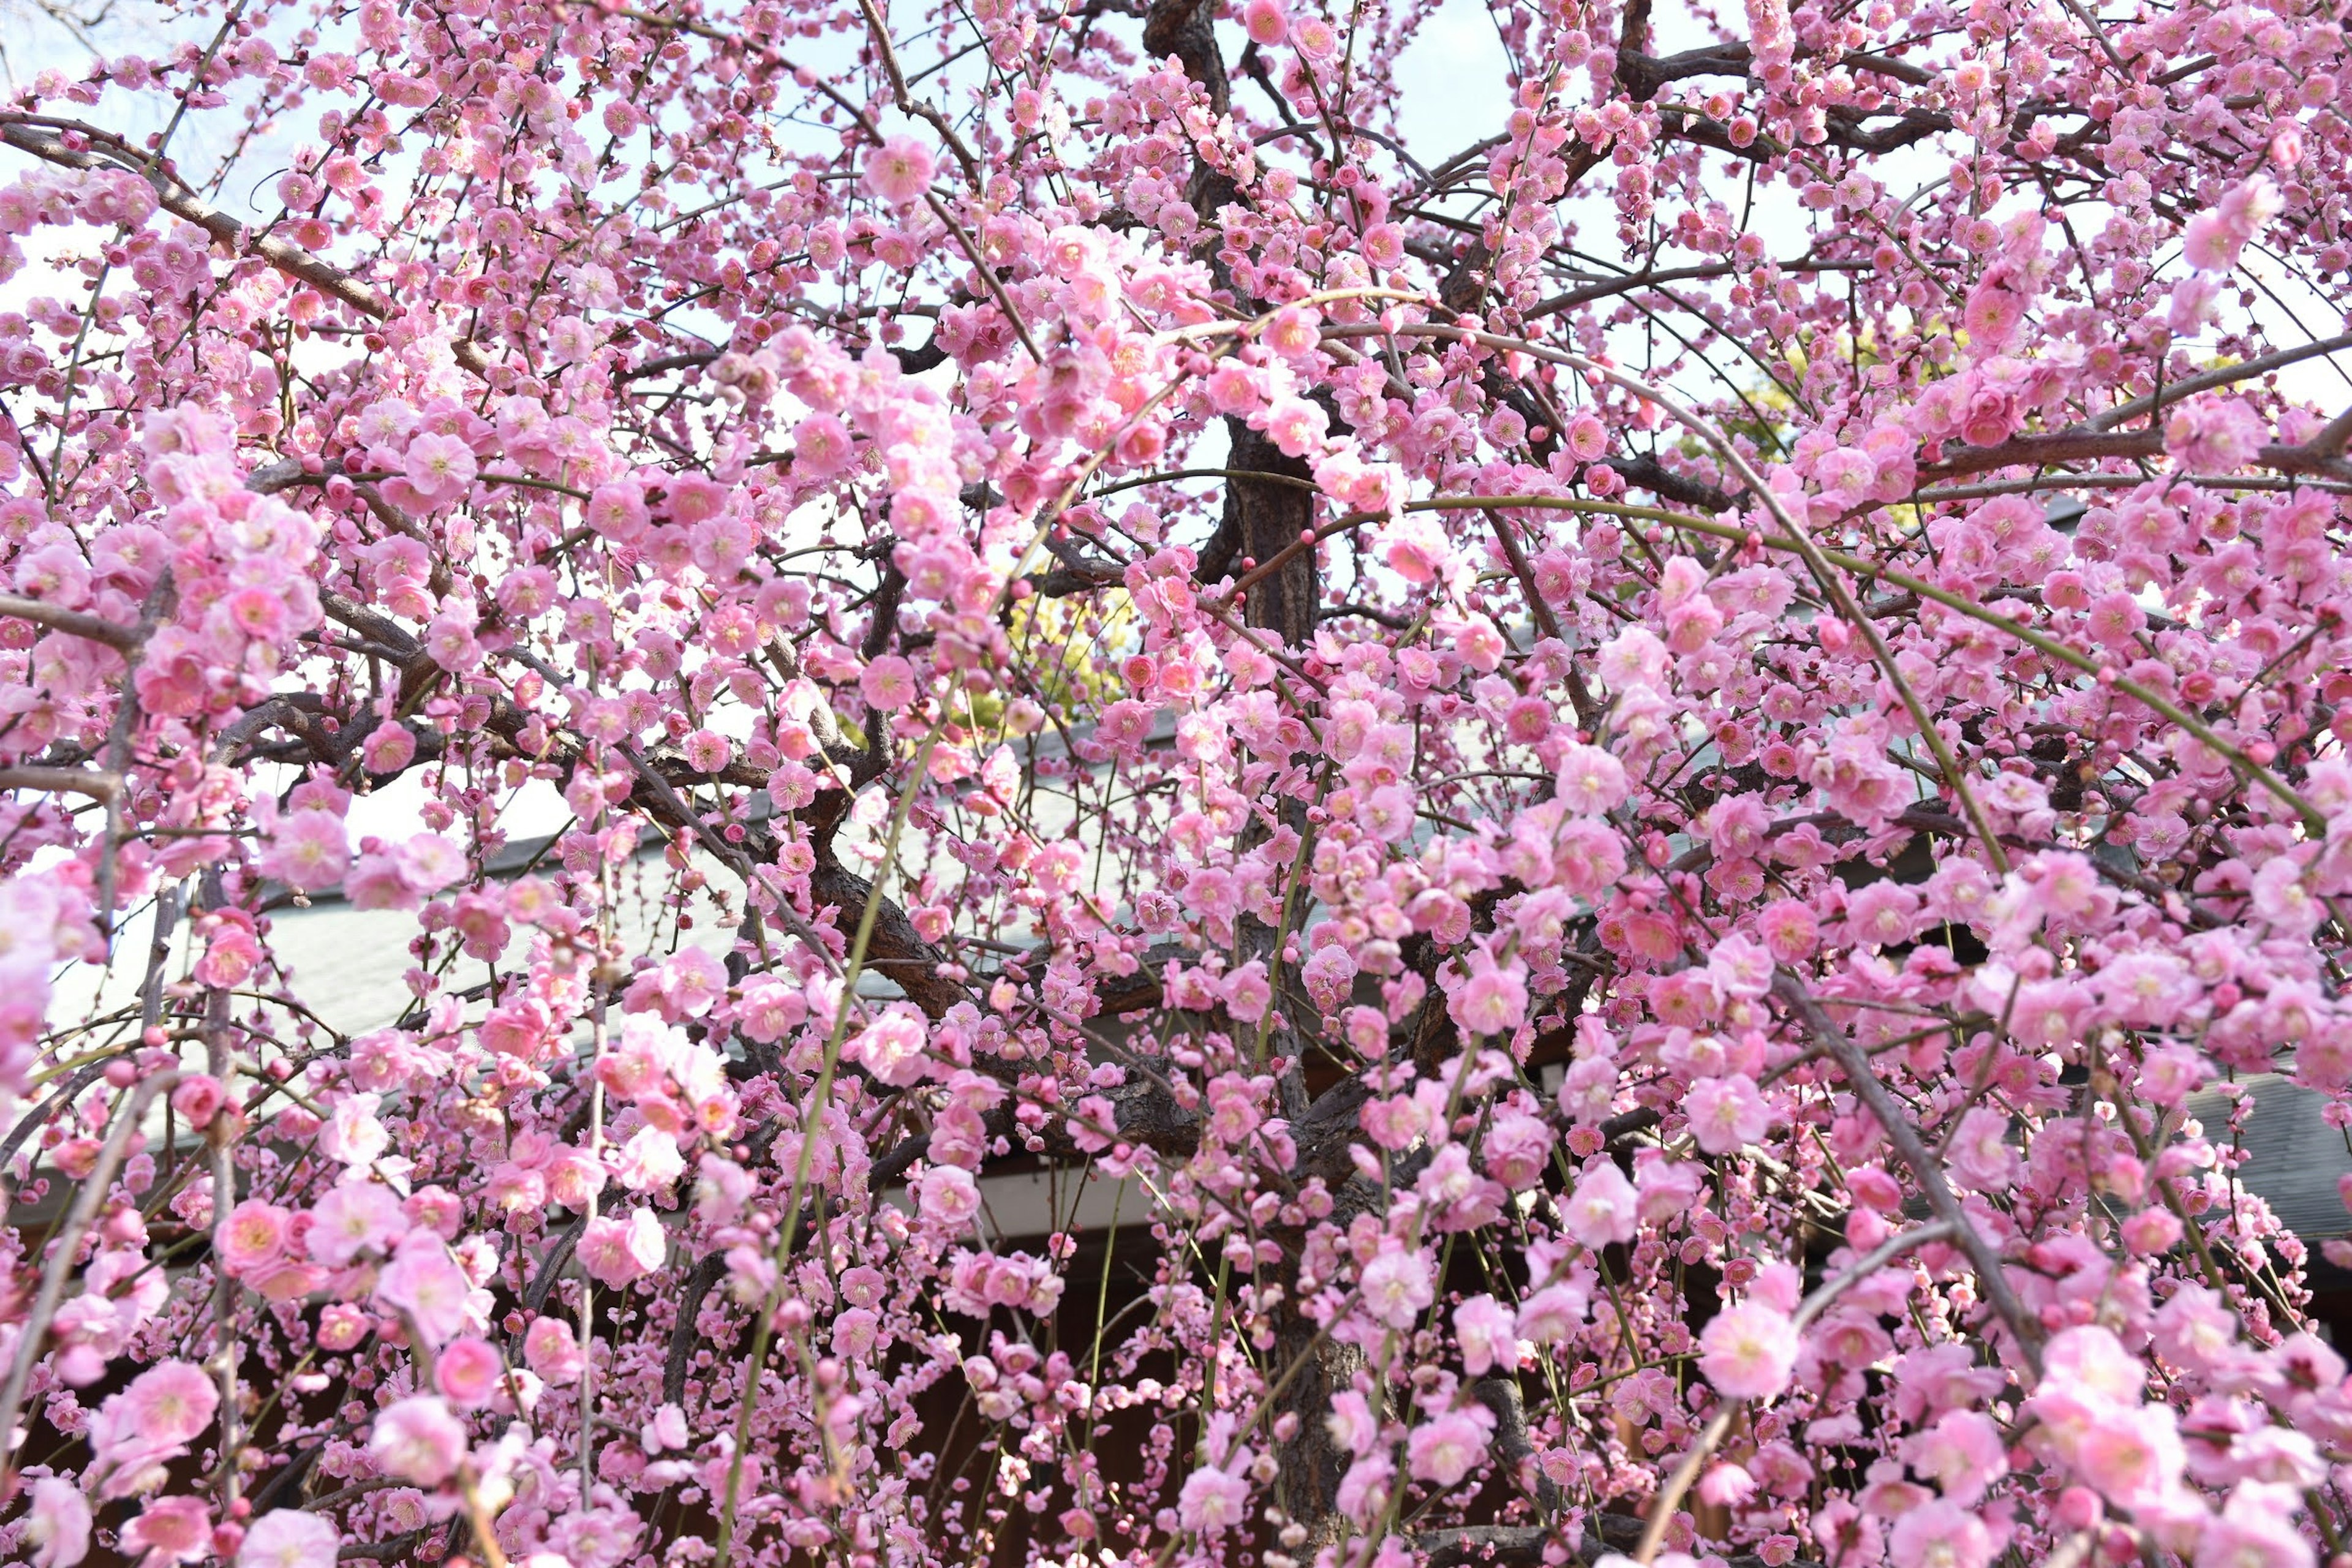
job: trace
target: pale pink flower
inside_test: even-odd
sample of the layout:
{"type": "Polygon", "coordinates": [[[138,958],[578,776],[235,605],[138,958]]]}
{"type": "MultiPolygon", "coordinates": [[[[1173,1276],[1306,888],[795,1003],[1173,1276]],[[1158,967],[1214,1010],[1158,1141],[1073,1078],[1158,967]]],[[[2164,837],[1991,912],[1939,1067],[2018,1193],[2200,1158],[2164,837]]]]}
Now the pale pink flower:
{"type": "Polygon", "coordinates": [[[1999,1430],[1989,1418],[1972,1410],[1948,1411],[1934,1427],[1909,1439],[1905,1455],[1914,1473],[1935,1482],[1947,1499],[1961,1506],[1972,1506],[1992,1483],[2008,1473],[2005,1445],[1999,1430]]]}
{"type": "Polygon", "coordinates": [[[370,1321],[362,1310],[346,1303],[331,1303],[323,1309],[317,1341],[322,1349],[338,1352],[352,1349],[361,1342],[371,1330],[370,1321]]]}
{"type": "Polygon", "coordinates": [[[854,439],[846,426],[834,415],[815,412],[804,419],[796,428],[793,464],[793,473],[820,479],[836,475],[847,467],[855,452],[854,439]]]}
{"type": "Polygon", "coordinates": [[[212,1523],[208,1508],[201,1499],[177,1495],[149,1500],[142,1512],[122,1531],[121,1541],[125,1550],[142,1552],[140,1568],[164,1568],[170,1564],[193,1562],[210,1553],[212,1523]]]}
{"type": "Polygon", "coordinates": [[[1729,1154],[1759,1142],[1767,1135],[1774,1117],[1753,1079],[1743,1073],[1722,1078],[1701,1079],[1691,1085],[1685,1100],[1691,1133],[1700,1148],[1709,1154],[1729,1154]]]}
{"type": "Polygon", "coordinates": [[[2236,1342],[2240,1325],[2236,1315],[2221,1296],[2207,1287],[2191,1283],[2180,1286],[2154,1316],[2155,1348],[2169,1362],[2190,1372],[2214,1371],[2225,1363],[2236,1342]]]}
{"type": "Polygon", "coordinates": [[[83,1489],[59,1478],[45,1477],[32,1481],[30,1511],[26,1529],[26,1540],[36,1548],[32,1559],[34,1568],[73,1568],[86,1557],[90,1542],[92,1513],[83,1489]]]}
{"type": "Polygon", "coordinates": [[[2017,1166],[2017,1154],[2007,1143],[2011,1119],[1998,1111],[1982,1106],[1965,1111],[1952,1135],[1948,1154],[1949,1167],[1964,1184],[1980,1193],[1999,1193],[2012,1179],[2017,1166]]]}
{"type": "Polygon", "coordinates": [[[2160,1406],[2128,1406],[2094,1405],[2089,1407],[2089,1421],[2068,1443],[2074,1467],[2083,1480],[2126,1508],[2137,1508],[2165,1496],[2179,1485],[2186,1454],[2172,1411],[2160,1406]]]}
{"type": "Polygon", "coordinates": [[[289,1215],[286,1209],[258,1199],[247,1199],[231,1211],[219,1237],[223,1264],[234,1276],[244,1277],[280,1259],[286,1250],[289,1215]]]}
{"type": "Polygon", "coordinates": [[[1591,1307],[1590,1292],[1583,1284],[1564,1280],[1540,1289],[1521,1303],[1517,1321],[1517,1336],[1539,1345],[1557,1347],[1567,1343],[1585,1322],[1591,1307]]]}
{"type": "Polygon", "coordinates": [[[339,1532],[328,1519],[296,1510],[279,1509],[259,1516],[251,1523],[237,1552],[237,1568],[335,1568],[341,1542],[339,1532]]]}
{"type": "Polygon", "coordinates": [[[1460,990],[1453,1011],[1457,1022],[1471,1034],[1478,1036],[1509,1035],[1525,1018],[1528,996],[1517,963],[1507,965],[1486,968],[1472,975],[1460,990]]]}
{"type": "Polygon", "coordinates": [[[571,1324],[560,1318],[542,1316],[532,1322],[525,1336],[524,1352],[528,1366],[551,1384],[563,1385],[577,1381],[586,1363],[571,1324]]]}
{"type": "Polygon", "coordinates": [[[456,1471],[467,1448],[467,1431],[440,1396],[421,1394],[402,1399],[378,1414],[368,1447],[384,1474],[427,1488],[437,1487],[456,1471]]]}
{"type": "Polygon", "coordinates": [[[180,1360],[162,1363],[139,1375],[120,1396],[139,1436],[155,1444],[182,1444],[192,1440],[210,1426],[218,1405],[216,1384],[198,1366],[180,1360]]]}
{"type": "Polygon", "coordinates": [[[1577,1241],[1592,1249],[1632,1241],[1637,1231],[1639,1201],[1633,1185],[1612,1161],[1597,1160],[1581,1172],[1561,1207],[1563,1229],[1577,1241]]]}
{"type": "Polygon", "coordinates": [[[937,165],[930,151],[919,141],[909,136],[891,137],[867,153],[864,166],[864,185],[868,193],[895,206],[906,207],[919,201],[931,182],[937,165]]]}
{"type": "Polygon", "coordinates": [[[1601,816],[1617,805],[1623,798],[1628,784],[1623,765],[1610,752],[1587,744],[1572,743],[1564,749],[1558,769],[1558,797],[1570,812],[1581,816],[1601,816]]]}
{"type": "Polygon", "coordinates": [[[1379,1438],[1381,1424],[1371,1412],[1369,1403],[1360,1391],[1350,1388],[1336,1393],[1330,1400],[1330,1409],[1325,1419],[1326,1427],[1335,1443],[1350,1453],[1360,1455],[1370,1452],[1379,1438]]]}
{"type": "Polygon", "coordinates": [[[2296,1526],[2293,1514],[2301,1500],[2294,1489],[2241,1481],[2217,1514],[2205,1522],[2197,1540],[2194,1568],[2313,1568],[2317,1556],[2305,1531],[2296,1526]]]}
{"type": "Polygon", "coordinates": [[[1254,1024],[1263,1019],[1272,998],[1272,989],[1265,964],[1259,961],[1254,960],[1238,967],[1223,978],[1223,988],[1226,1010],[1238,1023],[1254,1024]]]}
{"type": "Polygon", "coordinates": [[[2081,1325],[2065,1329],[2051,1338],[2043,1352],[2043,1387],[2063,1389],[2094,1398],[2126,1405],[2137,1403],[2145,1384],[2146,1370],[2141,1362],[2126,1351],[2112,1331],[2099,1325],[2081,1325]]]}
{"type": "Polygon", "coordinates": [[[659,1268],[667,1251],[667,1238],[652,1210],[640,1207],[624,1218],[603,1215],[586,1226],[576,1251],[584,1269],[599,1282],[615,1288],[625,1286],[659,1268]]]}
{"type": "Polygon", "coordinates": [[[873,1023],[861,1029],[847,1041],[843,1054],[887,1086],[905,1087],[919,1083],[930,1076],[931,1067],[926,1057],[928,1042],[924,1021],[917,1009],[895,1004],[873,1023]]]}
{"type": "Polygon", "coordinates": [[[429,895],[462,879],[467,873],[466,851],[455,841],[440,834],[420,833],[408,837],[394,852],[394,860],[403,881],[416,893],[429,895]]]}
{"type": "Polygon", "coordinates": [[[344,1267],[364,1251],[386,1252],[411,1227],[400,1202],[389,1189],[374,1181],[348,1181],[330,1190],[311,1207],[312,1222],[304,1241],[310,1258],[331,1267],[344,1267]]]}
{"type": "Polygon", "coordinates": [[[919,690],[913,666],[903,657],[885,654],[869,662],[859,678],[860,693],[869,705],[879,710],[889,711],[903,708],[915,700],[919,690]]]}
{"type": "MultiPolygon", "coordinates": [[[[461,1332],[467,1325],[473,1285],[451,1257],[446,1244],[429,1230],[411,1231],[379,1278],[373,1293],[378,1303],[404,1313],[427,1342],[437,1347],[461,1332]]],[[[583,1237],[581,1250],[584,1260],[587,1244],[583,1237]]]]}
{"type": "Polygon", "coordinates": [[[1362,1268],[1360,1291],[1365,1307],[1377,1320],[1394,1329],[1408,1329],[1434,1299],[1429,1263],[1418,1249],[1408,1248],[1392,1240],[1362,1268]]]}
{"type": "Polygon", "coordinates": [[[1494,1429],[1494,1415],[1482,1405],[1470,1405],[1447,1412],[1413,1429],[1407,1441],[1408,1472],[1414,1478],[1446,1489],[1460,1484],[1484,1458],[1494,1429]]]}
{"type": "Polygon", "coordinates": [[[478,472],[475,454],[465,442],[456,437],[427,433],[417,436],[408,445],[404,468],[404,477],[428,508],[442,506],[462,495],[478,472]]]}
{"type": "Polygon", "coordinates": [[[1383,843],[1399,843],[1411,836],[1417,813],[1412,791],[1400,784],[1385,784],[1367,791],[1358,805],[1358,819],[1366,831],[1383,843]]]}
{"type": "Polygon", "coordinates": [[[969,1225],[979,1212],[982,1200],[976,1182],[969,1172],[956,1166],[934,1165],[914,1183],[916,1200],[920,1214],[943,1226],[957,1228],[969,1225]]]}
{"type": "Polygon", "coordinates": [[[389,1148],[390,1135],[376,1115],[383,1097],[373,1092],[346,1095],[336,1103],[331,1115],[318,1135],[318,1147],[328,1158],[351,1167],[371,1163],[389,1148]]]}
{"type": "Polygon", "coordinates": [[[1996,1544],[1983,1522],[1972,1512],[1947,1500],[1937,1499],[1921,1504],[1896,1518],[1888,1540],[1888,1556],[1895,1568],[1984,1568],[1992,1559],[1996,1544]]]}
{"type": "Polygon", "coordinates": [[[1517,1334],[1515,1314],[1488,1293],[1465,1299],[1454,1310],[1452,1317],[1465,1371],[1473,1377],[1482,1377],[1496,1366],[1514,1371],[1518,1363],[1517,1334]]]}
{"type": "Polygon", "coordinates": [[[685,1163],[675,1137],[656,1125],[648,1124],[638,1129],[620,1149],[614,1158],[614,1173],[623,1189],[640,1194],[669,1191],[684,1173],[685,1163]]]}
{"type": "Polygon", "coordinates": [[[1180,1494],[1177,1511],[1181,1522],[1185,1530],[1206,1535],[1219,1535],[1243,1523],[1248,1516],[1249,1487],[1242,1478],[1206,1466],[1188,1477],[1180,1494]]]}
{"type": "Polygon", "coordinates": [[[1710,1320],[1701,1336],[1700,1370],[1726,1398],[1758,1400],[1774,1398],[1787,1388],[1799,1350],[1799,1337],[1790,1315],[1755,1300],[1727,1308],[1710,1320]]]}
{"type": "Polygon", "coordinates": [[[2206,395],[2189,399],[2176,405],[2167,418],[2164,429],[2166,451],[2193,475],[2226,474],[2244,465],[2257,454],[2269,433],[2259,415],[2243,398],[2206,395]]]}
{"type": "Polygon", "coordinates": [[[280,819],[271,837],[269,851],[260,859],[261,873],[302,891],[320,891],[332,887],[342,879],[351,860],[343,819],[329,811],[311,809],[293,812],[280,819]]]}

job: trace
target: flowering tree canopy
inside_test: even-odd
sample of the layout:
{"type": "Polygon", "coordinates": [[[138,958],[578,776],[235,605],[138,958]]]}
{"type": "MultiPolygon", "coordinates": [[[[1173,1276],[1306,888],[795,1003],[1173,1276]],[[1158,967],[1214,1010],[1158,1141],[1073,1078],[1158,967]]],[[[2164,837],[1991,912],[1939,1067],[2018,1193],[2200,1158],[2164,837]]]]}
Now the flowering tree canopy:
{"type": "Polygon", "coordinates": [[[1897,0],[1666,13],[1645,0],[1496,5],[856,0],[248,0],[190,7],[185,43],[43,79],[0,113],[0,1155],[20,1221],[0,1239],[0,1555],[37,1563],[1014,1564],[1645,1563],[2308,1566],[2352,1528],[2352,1384],[2308,1312],[2311,1258],[2235,1175],[2249,1080],[2350,1086],[2352,378],[2334,376],[2352,246],[2352,56],[2311,0],[1897,0]],[[354,1030],[273,933],[322,899],[407,918],[406,1008],[354,1030]],[[1489,28],[1496,76],[1455,84],[1496,135],[1400,97],[1400,60],[1436,25],[1489,28]],[[987,1211],[1019,1171],[1112,1208],[1023,1237],[987,1211]]]}

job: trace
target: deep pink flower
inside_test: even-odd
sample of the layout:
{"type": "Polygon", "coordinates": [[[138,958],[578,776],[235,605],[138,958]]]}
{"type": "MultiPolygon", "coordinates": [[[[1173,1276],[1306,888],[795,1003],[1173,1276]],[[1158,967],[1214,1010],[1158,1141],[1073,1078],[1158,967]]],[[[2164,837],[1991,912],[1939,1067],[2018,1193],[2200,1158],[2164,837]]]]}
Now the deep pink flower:
{"type": "Polygon", "coordinates": [[[501,1358],[492,1346],[478,1337],[463,1336],[444,1347],[436,1360],[434,1373],[435,1386],[460,1410],[478,1409],[493,1400],[505,1370],[501,1358]]]}

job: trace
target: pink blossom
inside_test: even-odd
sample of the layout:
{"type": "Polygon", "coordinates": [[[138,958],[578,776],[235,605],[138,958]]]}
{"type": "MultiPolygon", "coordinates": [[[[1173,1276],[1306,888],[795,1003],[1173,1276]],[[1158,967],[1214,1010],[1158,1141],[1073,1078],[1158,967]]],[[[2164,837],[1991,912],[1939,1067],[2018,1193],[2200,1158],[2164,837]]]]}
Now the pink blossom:
{"type": "Polygon", "coordinates": [[[1692,1084],[1685,1100],[1691,1132],[1701,1149],[1711,1154],[1728,1154],[1760,1142],[1767,1135],[1774,1117],[1754,1080],[1744,1073],[1723,1078],[1699,1079],[1692,1084]]]}
{"type": "Polygon", "coordinates": [[[122,1409],[141,1440],[159,1444],[181,1444],[192,1440],[211,1425],[217,1405],[217,1387],[201,1368],[183,1361],[161,1363],[140,1374],[118,1398],[123,1401],[122,1409]]]}
{"type": "Polygon", "coordinates": [[[2007,1144],[2011,1119],[1987,1107],[1975,1107],[1964,1112],[1953,1131],[1948,1146],[1948,1159],[1952,1171],[1963,1184],[1981,1193],[2002,1192],[2017,1170],[2017,1155],[2007,1144]]]}
{"type": "Polygon", "coordinates": [[[478,1409],[493,1398],[505,1371],[502,1361],[495,1348],[477,1337],[464,1335],[443,1348],[436,1360],[434,1371],[435,1386],[460,1410],[478,1409]]]}
{"type": "Polygon", "coordinates": [[[32,1558],[35,1568],[73,1568],[86,1557],[89,1546],[92,1513],[81,1489],[56,1477],[43,1477],[31,1483],[31,1507],[25,1537],[36,1549],[32,1558]]]}
{"type": "Polygon", "coordinates": [[[2189,399],[2172,407],[2164,426],[2166,449],[2187,471],[2196,474],[2223,474],[2239,468],[2252,458],[2268,435],[2258,416],[2242,398],[2206,396],[2189,399]]]}
{"type": "Polygon", "coordinates": [[[1466,1299],[1454,1309],[1452,1319],[1466,1372],[1473,1377],[1485,1376],[1492,1368],[1516,1369],[1519,1360],[1515,1315],[1489,1294],[1482,1294],[1466,1299]]]}
{"type": "Polygon", "coordinates": [[[323,1517],[291,1509],[278,1509],[257,1516],[247,1531],[236,1555],[237,1568],[334,1568],[341,1541],[332,1522],[323,1517]]]}
{"type": "Polygon", "coordinates": [[[970,1173],[955,1166],[939,1165],[925,1172],[915,1183],[918,1207],[924,1215],[946,1227],[961,1227],[970,1224],[979,1211],[982,1203],[979,1188],[970,1173]]]}
{"type": "Polygon", "coordinates": [[[402,1399],[381,1411],[375,1418],[368,1449],[385,1474],[425,1487],[437,1487],[456,1471],[467,1448],[467,1431],[439,1396],[421,1394],[402,1399]]]}
{"type": "Polygon", "coordinates": [[[1990,1486],[2009,1471],[2000,1431],[1986,1416],[1972,1411],[1958,1410],[1947,1412],[1934,1427],[1912,1439],[1906,1457],[1915,1474],[1935,1482],[1947,1499],[1962,1507],[1972,1506],[1990,1486]]]}
{"type": "Polygon", "coordinates": [[[466,875],[466,853],[457,844],[441,834],[420,833],[405,840],[395,852],[394,858],[400,877],[405,885],[419,894],[433,894],[466,875]]]}
{"type": "Polygon", "coordinates": [[[1997,1543],[1977,1514],[1948,1500],[1939,1499],[1925,1502],[1896,1518],[1888,1539],[1888,1559],[1895,1568],[1985,1568],[1994,1556],[1997,1543]]]}
{"type": "Polygon", "coordinates": [[[860,691],[866,702],[875,709],[887,711],[904,707],[913,700],[918,689],[911,664],[897,655],[884,655],[869,662],[859,678],[860,691]]]}
{"type": "Polygon", "coordinates": [[[141,1568],[163,1568],[169,1564],[193,1562],[209,1553],[212,1542],[212,1523],[209,1510],[200,1498],[174,1496],[152,1500],[121,1532],[121,1544],[126,1550],[139,1552],[141,1568]]]}
{"type": "Polygon", "coordinates": [[[290,814],[279,822],[260,868],[264,873],[301,890],[317,891],[334,886],[343,876],[350,859],[342,818],[324,810],[304,810],[290,814]]]}
{"type": "Polygon", "coordinates": [[[1565,1281],[1549,1285],[1529,1296],[1520,1306],[1517,1326],[1517,1337],[1545,1346],[1557,1347],[1568,1342],[1584,1323],[1591,1307],[1590,1291],[1581,1284],[1565,1281]]]}
{"type": "Polygon", "coordinates": [[[1604,1247],[1632,1240],[1638,1227],[1638,1197],[1633,1186],[1613,1163],[1604,1160],[1592,1163],[1580,1175],[1561,1206],[1563,1225],[1568,1233],[1585,1247],[1597,1250],[1604,1247]]]}
{"type": "MultiPolygon", "coordinates": [[[[445,1242],[426,1230],[409,1232],[376,1282],[374,1298],[384,1306],[405,1315],[430,1345],[442,1345],[462,1331],[469,1320],[473,1286],[450,1256],[445,1242]]],[[[583,1237],[583,1258],[586,1258],[586,1239],[583,1237]]]]}
{"type": "Polygon", "coordinates": [[[369,1165],[390,1147],[390,1135],[377,1116],[383,1097],[374,1093],[348,1095],[338,1100],[320,1135],[320,1149],[331,1159],[348,1166],[369,1165]]]}
{"type": "Polygon", "coordinates": [[[1461,989],[1454,1010],[1458,1021],[1471,1034],[1482,1036],[1507,1035],[1524,1020],[1527,1005],[1527,991],[1515,965],[1486,968],[1473,974],[1461,989]]]}
{"type": "Polygon", "coordinates": [[[1444,1413],[1413,1429],[1407,1441],[1408,1469],[1414,1478],[1446,1489],[1459,1485],[1485,1456],[1494,1426],[1494,1416],[1483,1406],[1470,1405],[1444,1413]]]}
{"type": "Polygon", "coordinates": [[[328,1191],[312,1207],[312,1223],[304,1238],[308,1252],[314,1260],[334,1267],[346,1266],[364,1251],[387,1252],[410,1226],[398,1201],[388,1189],[373,1181],[347,1181],[328,1191]]]}
{"type": "Polygon", "coordinates": [[[1178,1517],[1186,1530],[1205,1535],[1220,1535],[1244,1522],[1249,1489],[1242,1479],[1215,1468],[1203,1467],[1187,1478],[1179,1496],[1178,1517]]]}
{"type": "Polygon", "coordinates": [[[2112,1405],[2094,1402],[2084,1407],[2080,1426],[2056,1427],[2082,1480],[2126,1508],[2137,1508],[2164,1497],[2179,1485],[2186,1457],[2172,1413],[2160,1407],[2112,1405]]]}
{"type": "Polygon", "coordinates": [[[1600,816],[1611,810],[1622,800],[1628,784],[1623,765],[1607,752],[1589,745],[1574,744],[1567,748],[1558,766],[1559,798],[1568,810],[1581,815],[1600,816]]]}
{"type": "Polygon", "coordinates": [[[525,1336],[525,1354],[530,1368],[552,1384],[568,1384],[577,1381],[586,1362],[570,1324],[560,1318],[543,1317],[535,1320],[525,1336]]]}
{"type": "Polygon", "coordinates": [[[864,166],[865,186],[870,193],[895,206],[908,206],[919,201],[930,183],[936,167],[930,151],[912,137],[891,137],[867,153],[864,166]]]}
{"type": "Polygon", "coordinates": [[[1379,1321],[1396,1330],[1410,1327],[1434,1299],[1428,1263],[1420,1251],[1392,1244],[1382,1248],[1362,1269],[1360,1289],[1365,1308],[1379,1321]]]}
{"type": "Polygon", "coordinates": [[[667,1238],[652,1210],[640,1207],[625,1216],[601,1215],[588,1224],[576,1249],[583,1267],[599,1282],[614,1288],[623,1287],[657,1268],[667,1253],[667,1238]]]}
{"type": "Polygon", "coordinates": [[[2301,1500],[2291,1489],[2263,1486],[2259,1483],[2239,1483],[2217,1515],[2205,1521],[2196,1541],[2195,1562],[2197,1568],[2312,1568],[2317,1556],[2305,1534],[2292,1522],[2292,1515],[2301,1500]]]}
{"type": "Polygon", "coordinates": [[[851,1037],[845,1047],[844,1057],[866,1068],[877,1081],[898,1088],[921,1082],[933,1070],[925,1055],[929,1044],[920,1014],[911,1008],[895,1005],[851,1037]]]}
{"type": "Polygon", "coordinates": [[[251,1198],[233,1208],[219,1239],[223,1264],[239,1277],[248,1276],[278,1260],[286,1250],[289,1215],[283,1207],[251,1198]]]}
{"type": "Polygon", "coordinates": [[[1775,1398],[1787,1388],[1799,1350],[1799,1337],[1788,1313],[1752,1300],[1725,1309],[1709,1321],[1701,1336],[1700,1370],[1726,1398],[1757,1400],[1775,1398]]]}
{"type": "Polygon", "coordinates": [[[415,437],[408,446],[403,474],[427,508],[441,506],[456,499],[472,483],[478,469],[474,454],[464,442],[454,437],[424,433],[415,437]]]}

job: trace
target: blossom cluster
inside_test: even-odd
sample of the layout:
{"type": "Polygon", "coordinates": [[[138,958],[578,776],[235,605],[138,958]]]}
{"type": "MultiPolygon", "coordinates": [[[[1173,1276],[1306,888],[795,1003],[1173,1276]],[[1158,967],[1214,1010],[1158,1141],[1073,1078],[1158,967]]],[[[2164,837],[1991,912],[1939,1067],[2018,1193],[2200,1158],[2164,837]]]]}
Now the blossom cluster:
{"type": "Polygon", "coordinates": [[[2332,385],[2352,257],[2345,26],[2310,5],[1748,4],[1737,18],[1612,1],[1498,9],[1495,132],[1430,142],[1412,62],[1460,8],[1157,0],[1138,7],[728,1],[677,11],[516,0],[248,0],[163,52],[47,72],[0,110],[0,1561],[289,1568],[438,1560],[569,1568],[705,1564],[1651,1564],[2315,1568],[2352,1531],[2352,1378],[2332,1339],[2347,1226],[2294,1231],[2247,1180],[2258,1105],[2352,1130],[2352,419],[2332,385]],[[399,932],[396,1005],[359,1019],[290,936],[359,919],[399,932]]]}

